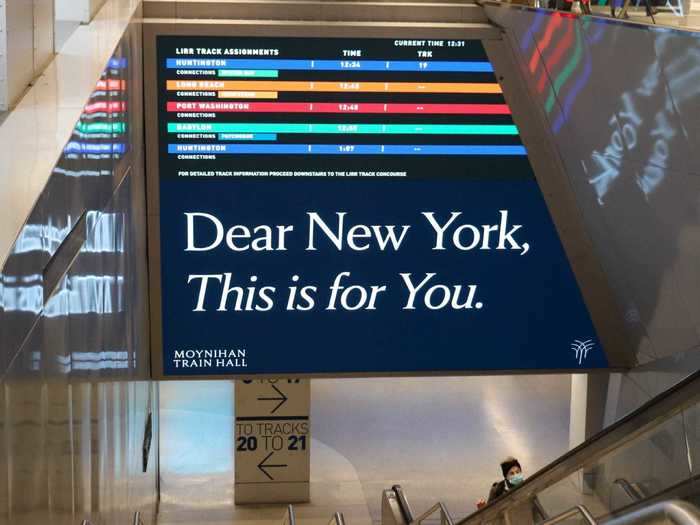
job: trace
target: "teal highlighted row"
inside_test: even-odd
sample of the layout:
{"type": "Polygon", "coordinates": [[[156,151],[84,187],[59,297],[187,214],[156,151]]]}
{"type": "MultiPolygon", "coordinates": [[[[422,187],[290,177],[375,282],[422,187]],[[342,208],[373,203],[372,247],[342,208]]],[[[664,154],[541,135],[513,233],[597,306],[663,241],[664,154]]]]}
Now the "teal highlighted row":
{"type": "Polygon", "coordinates": [[[218,133],[218,140],[223,141],[239,140],[248,141],[272,141],[277,139],[277,135],[273,133],[218,133]]]}
{"type": "Polygon", "coordinates": [[[279,70],[270,70],[248,69],[234,69],[230,70],[218,70],[218,77],[231,77],[254,78],[277,78],[279,74],[279,70]]]}
{"type": "Polygon", "coordinates": [[[259,123],[168,123],[168,133],[200,133],[204,132],[217,133],[293,133],[346,134],[413,134],[476,135],[517,135],[518,131],[516,125],[494,125],[488,124],[446,125],[406,124],[338,124],[259,123]]]}

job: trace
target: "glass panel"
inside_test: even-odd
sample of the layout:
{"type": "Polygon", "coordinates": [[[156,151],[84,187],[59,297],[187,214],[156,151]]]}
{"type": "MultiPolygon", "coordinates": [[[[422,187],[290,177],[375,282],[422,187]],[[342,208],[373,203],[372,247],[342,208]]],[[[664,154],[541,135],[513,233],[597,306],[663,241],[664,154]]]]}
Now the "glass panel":
{"type": "Polygon", "coordinates": [[[691,467],[691,472],[692,476],[700,476],[700,404],[698,404],[683,413],[689,452],[688,454],[691,467]]]}
{"type": "MultiPolygon", "coordinates": [[[[539,494],[540,502],[550,517],[561,513],[579,504],[586,506],[594,516],[599,517],[634,503],[633,496],[627,492],[640,492],[646,496],[656,495],[689,478],[690,472],[682,414],[678,414],[651,431],[608,455],[596,463],[569,476],[539,494]]],[[[700,442],[698,438],[698,422],[700,415],[698,407],[694,407],[692,413],[687,415],[689,434],[694,436],[694,453],[696,457],[700,451],[700,442]]]]}
{"type": "Polygon", "coordinates": [[[651,432],[625,447],[616,451],[599,463],[595,489],[602,501],[606,502],[610,510],[615,510],[630,504],[634,501],[623,488],[625,481],[645,495],[657,494],[682,481],[688,479],[690,475],[683,423],[683,417],[679,414],[662,424],[651,432]]]}
{"type": "MultiPolygon", "coordinates": [[[[593,489],[593,481],[596,475],[596,467],[582,469],[563,479],[540,493],[538,497],[543,507],[551,518],[566,511],[577,505],[584,505],[595,516],[607,513],[607,509],[593,489]]],[[[573,521],[582,522],[583,518],[579,515],[563,523],[573,521]]]]}

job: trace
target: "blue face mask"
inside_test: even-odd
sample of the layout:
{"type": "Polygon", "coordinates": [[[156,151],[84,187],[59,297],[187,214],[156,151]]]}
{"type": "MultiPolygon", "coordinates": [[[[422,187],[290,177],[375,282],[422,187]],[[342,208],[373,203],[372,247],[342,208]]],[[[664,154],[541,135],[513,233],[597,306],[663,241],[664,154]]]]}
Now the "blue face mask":
{"type": "Polygon", "coordinates": [[[522,473],[517,473],[519,474],[515,474],[508,478],[509,483],[513,486],[517,486],[521,484],[524,480],[524,477],[522,473]]]}

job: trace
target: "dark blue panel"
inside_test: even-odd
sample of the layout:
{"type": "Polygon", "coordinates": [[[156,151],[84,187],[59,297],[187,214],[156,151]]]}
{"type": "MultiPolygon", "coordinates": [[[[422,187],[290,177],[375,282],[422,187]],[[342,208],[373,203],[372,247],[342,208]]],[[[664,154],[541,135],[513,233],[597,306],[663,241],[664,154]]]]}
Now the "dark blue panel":
{"type": "MultiPolygon", "coordinates": [[[[355,180],[296,180],[162,181],[161,206],[168,218],[162,222],[164,357],[165,374],[396,372],[574,368],[580,365],[571,346],[575,340],[592,340],[595,345],[582,363],[586,368],[606,366],[606,360],[535,181],[355,180]],[[226,230],[234,225],[292,225],[294,230],[286,234],[285,250],[233,252],[224,241],[212,251],[187,252],[186,213],[205,212],[218,218],[226,230]],[[502,219],[501,210],[508,210],[508,228],[523,225],[512,236],[518,244],[529,243],[530,250],[456,250],[446,234],[445,251],[434,250],[435,232],[422,212],[434,212],[434,219],[444,222],[454,210],[464,212],[452,224],[499,225],[502,219]],[[373,247],[364,251],[340,250],[316,226],[314,251],[308,251],[310,212],[316,212],[334,231],[338,223],[337,212],[344,212],[345,230],[357,224],[410,226],[398,251],[373,247]],[[252,286],[250,276],[257,276],[256,286],[275,286],[274,308],[268,311],[244,311],[235,311],[235,296],[229,296],[228,312],[219,312],[222,285],[210,279],[202,311],[195,313],[202,279],[186,284],[191,274],[221,274],[231,272],[231,285],[252,286]],[[419,283],[427,272],[436,274],[428,284],[477,285],[472,309],[427,309],[421,299],[414,310],[406,310],[407,290],[400,273],[408,273],[419,283]],[[331,285],[340,271],[350,273],[341,285],[387,285],[387,290],[378,295],[375,310],[327,310],[331,285]],[[173,360],[175,349],[245,349],[247,368],[176,368],[173,360]],[[287,299],[294,274],[300,277],[298,285],[317,285],[316,307],[309,311],[287,311],[287,299]]],[[[208,217],[192,218],[195,247],[204,248],[216,239],[215,225],[208,217]]],[[[461,241],[468,246],[474,234],[466,229],[461,241]]],[[[256,295],[251,308],[268,306],[256,295]]],[[[440,293],[434,291],[433,304],[439,303],[440,293]]]]}

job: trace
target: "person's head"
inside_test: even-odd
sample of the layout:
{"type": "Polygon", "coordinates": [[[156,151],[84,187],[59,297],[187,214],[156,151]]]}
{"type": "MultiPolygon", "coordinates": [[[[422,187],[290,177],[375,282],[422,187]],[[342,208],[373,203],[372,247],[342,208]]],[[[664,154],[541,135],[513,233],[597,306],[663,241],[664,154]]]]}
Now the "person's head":
{"type": "Polygon", "coordinates": [[[507,457],[500,464],[504,479],[512,486],[517,486],[522,483],[524,479],[521,466],[517,459],[513,457],[507,457]]]}

